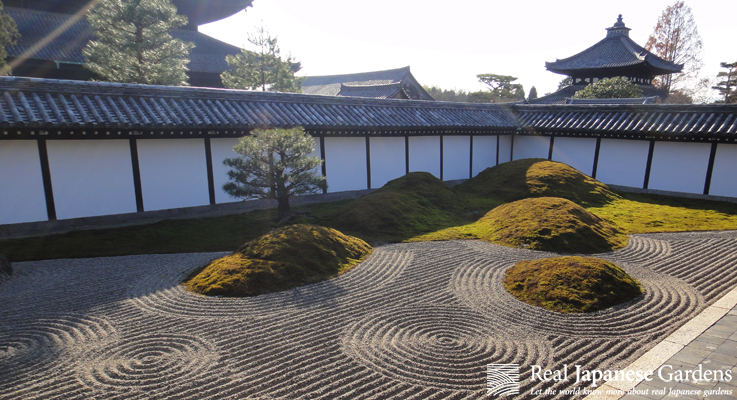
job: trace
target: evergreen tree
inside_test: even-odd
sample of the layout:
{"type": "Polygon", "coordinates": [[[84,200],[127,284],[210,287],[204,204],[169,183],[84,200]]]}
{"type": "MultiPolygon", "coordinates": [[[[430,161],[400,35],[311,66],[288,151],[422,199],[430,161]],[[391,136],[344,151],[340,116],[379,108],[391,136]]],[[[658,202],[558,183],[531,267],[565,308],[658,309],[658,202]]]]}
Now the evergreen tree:
{"type": "Polygon", "coordinates": [[[473,102],[487,102],[498,103],[519,101],[525,99],[525,93],[522,85],[513,83],[518,78],[511,76],[500,75],[494,74],[480,74],[476,76],[480,82],[484,83],[488,86],[488,91],[483,91],[470,93],[469,95],[473,102]]]}
{"type": "Polygon", "coordinates": [[[10,75],[12,73],[10,66],[6,63],[7,53],[4,46],[15,44],[17,40],[20,36],[17,30],[17,26],[14,20],[10,16],[3,12],[3,5],[0,1],[0,76],[10,75]]]}
{"type": "Polygon", "coordinates": [[[571,76],[567,76],[567,77],[563,79],[559,82],[557,90],[559,90],[569,86],[572,86],[573,84],[573,80],[571,76]]]}
{"type": "Polygon", "coordinates": [[[281,57],[276,37],[272,38],[264,27],[259,27],[255,35],[249,35],[248,41],[257,48],[257,51],[242,50],[241,54],[226,56],[226,61],[231,71],[222,72],[221,77],[223,84],[226,88],[239,89],[286,92],[301,92],[301,79],[294,76],[297,69],[293,67],[298,64],[289,55],[284,61],[281,57]]]}
{"type": "Polygon", "coordinates": [[[682,74],[669,74],[658,76],[653,83],[662,90],[669,92],[676,90],[684,91],[687,81],[698,80],[698,72],[702,65],[701,54],[703,45],[690,7],[686,5],[684,1],[678,0],[672,5],[667,7],[660,16],[655,27],[646,44],[645,48],[663,59],[679,64],[685,64],[682,74]]]}
{"type": "Polygon", "coordinates": [[[538,96],[536,88],[533,85],[532,88],[530,90],[528,98],[529,100],[533,100],[538,98],[538,96]]]}
{"type": "Polygon", "coordinates": [[[289,129],[255,129],[250,135],[241,139],[239,144],[233,150],[243,157],[224,159],[224,164],[232,169],[228,173],[230,181],[223,186],[224,190],[233,197],[242,198],[261,198],[276,199],[278,203],[278,217],[280,221],[290,214],[289,198],[293,195],[313,194],[328,187],[324,176],[316,176],[314,169],[322,164],[322,159],[309,155],[314,149],[314,139],[300,127],[289,129]]]}
{"type": "Polygon", "coordinates": [[[613,98],[635,98],[642,97],[643,93],[640,88],[625,77],[616,77],[601,80],[597,82],[588,85],[583,89],[576,92],[573,98],[582,99],[613,98]]]}
{"type": "Polygon", "coordinates": [[[720,71],[717,76],[718,81],[713,88],[719,91],[723,98],[723,103],[737,103],[737,62],[730,63],[722,62],[720,64],[721,68],[727,69],[727,71],[720,71]]]}
{"type": "Polygon", "coordinates": [[[422,86],[434,99],[438,101],[457,102],[469,102],[469,93],[463,90],[444,90],[436,86],[422,86]]]}
{"type": "Polygon", "coordinates": [[[177,8],[168,0],[102,0],[88,11],[87,18],[93,29],[95,38],[89,42],[83,52],[88,68],[107,81],[128,83],[174,85],[187,85],[188,78],[186,74],[189,54],[194,45],[171,37],[170,31],[187,24],[187,17],[177,14],[177,8]]]}

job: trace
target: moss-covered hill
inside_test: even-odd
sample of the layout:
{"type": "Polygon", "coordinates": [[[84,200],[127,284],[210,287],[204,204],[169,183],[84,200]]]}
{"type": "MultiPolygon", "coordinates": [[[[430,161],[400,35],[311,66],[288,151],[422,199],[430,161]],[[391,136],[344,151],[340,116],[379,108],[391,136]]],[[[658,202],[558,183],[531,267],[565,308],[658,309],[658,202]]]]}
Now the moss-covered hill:
{"type": "Polygon", "coordinates": [[[558,197],[567,199],[584,206],[604,204],[620,197],[606,185],[565,164],[541,159],[523,159],[505,163],[486,169],[473,178],[457,186],[458,191],[480,196],[500,198],[505,201],[513,201],[531,197],[558,197]]]}
{"type": "Polygon", "coordinates": [[[563,253],[580,253],[587,254],[612,251],[624,247],[628,238],[607,222],[569,200],[552,197],[542,197],[520,200],[497,207],[488,213],[477,222],[481,239],[502,245],[563,253]]]}
{"type": "Polygon", "coordinates": [[[504,283],[506,289],[521,301],[553,311],[564,313],[576,313],[591,312],[607,308],[632,300],[641,294],[642,290],[639,283],[618,266],[610,262],[595,258],[571,256],[522,261],[507,270],[504,283]]]}
{"type": "Polygon", "coordinates": [[[552,197],[542,197],[519,200],[499,206],[490,211],[477,221],[467,225],[449,228],[414,238],[413,241],[432,240],[479,239],[505,246],[563,253],[589,254],[612,251],[626,246],[629,238],[607,222],[569,200],[552,197]]]}
{"type": "Polygon", "coordinates": [[[318,226],[298,224],[283,227],[270,232],[241,246],[236,252],[212,262],[208,265],[190,274],[183,284],[192,291],[207,295],[218,295],[232,297],[251,296],[318,282],[327,279],[345,271],[365,259],[371,253],[371,247],[361,239],[345,235],[336,230],[318,226]]]}
{"type": "Polygon", "coordinates": [[[379,189],[354,201],[340,211],[329,221],[329,225],[346,232],[354,233],[370,240],[383,241],[401,241],[420,233],[451,225],[456,221],[458,212],[462,209],[464,200],[449,186],[428,172],[413,172],[389,182],[379,189]]]}

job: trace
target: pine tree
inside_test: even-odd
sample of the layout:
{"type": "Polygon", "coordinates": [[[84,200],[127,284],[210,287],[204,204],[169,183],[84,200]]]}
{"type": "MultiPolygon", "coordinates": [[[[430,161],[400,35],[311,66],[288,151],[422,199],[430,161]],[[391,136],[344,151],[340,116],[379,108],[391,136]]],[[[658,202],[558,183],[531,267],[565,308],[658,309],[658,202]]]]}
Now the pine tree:
{"type": "Polygon", "coordinates": [[[284,61],[281,57],[276,37],[271,37],[265,27],[259,27],[255,35],[249,35],[248,41],[257,48],[257,52],[243,49],[241,53],[233,56],[226,56],[226,61],[231,71],[222,72],[221,77],[223,84],[226,88],[239,89],[286,92],[301,92],[301,79],[294,76],[296,71],[294,67],[297,63],[289,55],[284,61]]]}
{"type": "Polygon", "coordinates": [[[538,98],[537,90],[536,90],[535,86],[532,86],[532,87],[530,90],[528,98],[529,100],[533,100],[538,98]]]}
{"type": "Polygon", "coordinates": [[[603,79],[597,82],[588,85],[583,89],[576,92],[573,98],[582,99],[613,98],[635,98],[642,97],[643,93],[640,88],[625,77],[617,77],[613,78],[603,79]]]}
{"type": "Polygon", "coordinates": [[[187,24],[187,17],[177,14],[177,8],[168,0],[100,0],[98,4],[89,10],[87,18],[94,31],[95,40],[91,40],[83,51],[88,68],[107,81],[128,83],[174,85],[186,85],[188,80],[186,73],[190,51],[195,45],[171,37],[170,31],[187,24]]]}
{"type": "Polygon", "coordinates": [[[730,63],[722,62],[720,64],[721,68],[727,69],[727,71],[720,71],[717,76],[718,79],[722,77],[722,80],[718,80],[716,84],[713,88],[719,91],[723,98],[723,103],[737,103],[737,62],[730,63]]]}
{"type": "Polygon", "coordinates": [[[278,203],[278,219],[282,220],[290,214],[289,198],[293,195],[313,194],[328,187],[324,176],[316,176],[314,169],[322,164],[322,159],[309,155],[314,149],[314,139],[300,127],[289,129],[255,129],[250,135],[241,139],[239,144],[234,147],[234,151],[243,157],[224,159],[224,164],[232,169],[228,173],[230,181],[223,186],[224,190],[233,197],[242,198],[263,198],[276,199],[278,203]]]}
{"type": "Polygon", "coordinates": [[[0,1],[0,76],[10,75],[12,73],[10,66],[6,63],[7,53],[4,46],[14,44],[20,36],[17,30],[17,26],[14,20],[10,16],[3,12],[3,5],[0,1]]]}
{"type": "Polygon", "coordinates": [[[573,80],[571,76],[566,76],[568,77],[564,78],[559,82],[557,90],[559,90],[569,86],[572,86],[573,84],[573,80]]]}
{"type": "Polygon", "coordinates": [[[470,93],[469,95],[473,102],[487,102],[498,103],[519,101],[525,99],[525,94],[522,84],[511,83],[517,80],[517,77],[509,76],[495,74],[478,74],[477,79],[488,86],[488,91],[483,91],[470,93]]]}
{"type": "Polygon", "coordinates": [[[662,75],[654,79],[654,84],[666,92],[677,90],[683,91],[686,81],[698,79],[698,72],[702,65],[701,52],[703,45],[690,7],[686,5],[684,1],[678,0],[672,5],[667,7],[660,16],[654,29],[646,44],[645,48],[663,59],[679,64],[684,64],[683,73],[662,75]]]}

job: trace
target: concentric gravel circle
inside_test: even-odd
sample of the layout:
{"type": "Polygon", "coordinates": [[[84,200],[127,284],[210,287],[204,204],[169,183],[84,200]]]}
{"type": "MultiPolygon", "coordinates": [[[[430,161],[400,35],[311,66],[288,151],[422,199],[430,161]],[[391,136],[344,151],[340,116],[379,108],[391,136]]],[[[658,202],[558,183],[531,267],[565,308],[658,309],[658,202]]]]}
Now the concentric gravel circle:
{"type": "Polygon", "coordinates": [[[342,351],[360,363],[385,376],[401,381],[412,382],[426,387],[470,391],[477,391],[485,387],[485,368],[488,363],[509,363],[547,365],[551,357],[551,349],[542,342],[506,339],[489,328],[489,321],[469,309],[444,307],[418,307],[398,310],[393,312],[373,314],[352,325],[346,330],[341,342],[342,351]]]}
{"type": "Polygon", "coordinates": [[[410,251],[394,251],[377,248],[366,261],[339,277],[326,281],[289,290],[252,297],[236,298],[211,297],[192,293],[179,284],[194,267],[187,270],[163,269],[150,272],[157,277],[143,276],[128,290],[128,297],[137,307],[153,313],[179,317],[184,315],[190,318],[252,320],[274,317],[285,317],[294,313],[301,313],[324,306],[325,299],[335,299],[349,294],[354,301],[357,295],[363,298],[376,293],[363,291],[367,287],[378,289],[395,280],[412,260],[413,256],[410,251]]]}
{"type": "Polygon", "coordinates": [[[147,390],[176,385],[183,382],[190,382],[197,378],[206,378],[210,372],[217,364],[219,357],[214,345],[196,336],[168,333],[135,336],[90,352],[81,365],[78,376],[83,383],[93,388],[125,390],[130,389],[147,390]]]}
{"type": "Polygon", "coordinates": [[[490,260],[479,261],[458,267],[450,280],[449,287],[456,297],[484,315],[497,318],[509,325],[552,334],[601,338],[602,337],[622,337],[663,332],[669,330],[674,321],[693,317],[704,303],[703,297],[694,289],[680,280],[643,268],[620,262],[616,263],[642,284],[644,294],[630,302],[596,312],[580,314],[562,314],[524,303],[507,292],[503,285],[506,270],[514,265],[514,262],[490,260]]]}
{"type": "Polygon", "coordinates": [[[115,328],[106,320],[102,318],[84,316],[68,315],[63,317],[32,319],[27,321],[13,322],[11,326],[0,330],[0,365],[3,372],[1,381],[10,382],[42,369],[46,370],[51,365],[48,361],[56,358],[61,352],[73,352],[78,350],[79,346],[89,346],[104,342],[108,338],[115,334],[115,328]]]}

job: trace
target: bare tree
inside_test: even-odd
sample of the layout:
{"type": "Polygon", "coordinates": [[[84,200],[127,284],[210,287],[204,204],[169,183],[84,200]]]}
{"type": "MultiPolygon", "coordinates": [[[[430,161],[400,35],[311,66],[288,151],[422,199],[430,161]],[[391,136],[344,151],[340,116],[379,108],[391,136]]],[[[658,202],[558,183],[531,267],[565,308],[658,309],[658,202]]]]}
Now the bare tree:
{"type": "Polygon", "coordinates": [[[686,83],[698,79],[698,72],[702,65],[701,53],[703,45],[690,7],[683,0],[678,0],[672,5],[667,7],[660,16],[654,29],[645,46],[647,50],[666,60],[679,64],[684,64],[683,73],[662,75],[655,79],[655,84],[661,89],[670,92],[676,90],[684,91],[686,83]]]}

